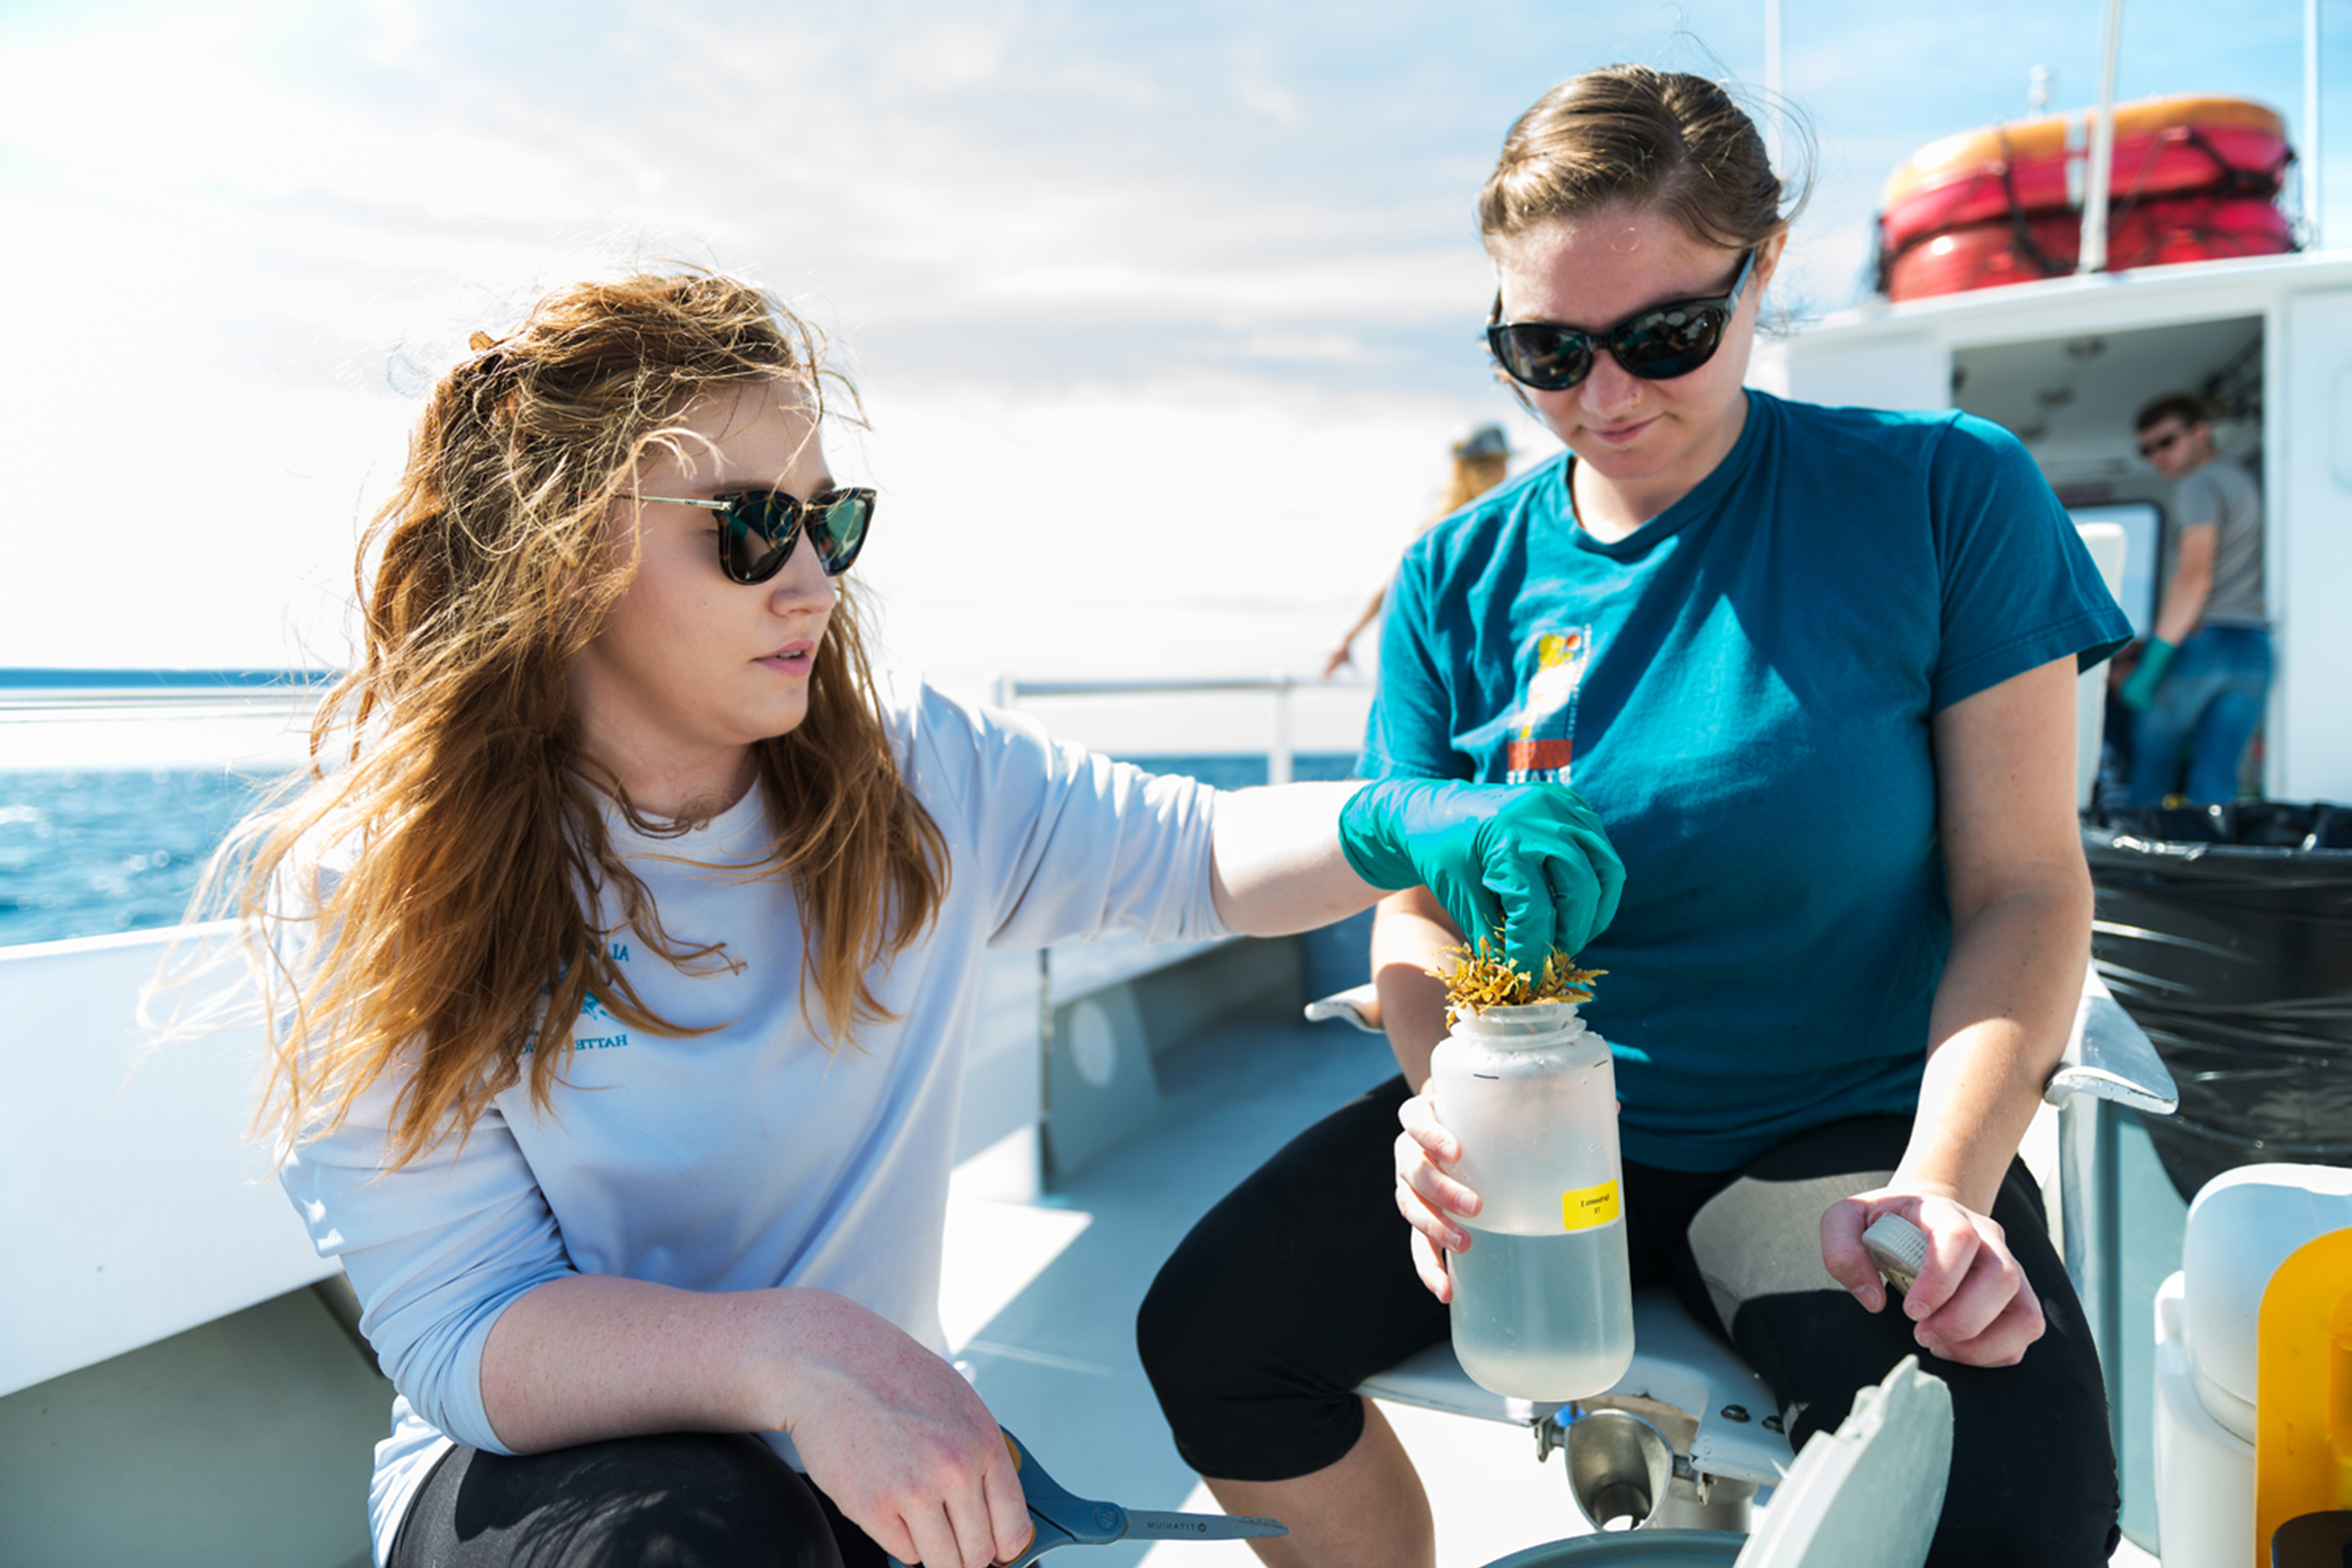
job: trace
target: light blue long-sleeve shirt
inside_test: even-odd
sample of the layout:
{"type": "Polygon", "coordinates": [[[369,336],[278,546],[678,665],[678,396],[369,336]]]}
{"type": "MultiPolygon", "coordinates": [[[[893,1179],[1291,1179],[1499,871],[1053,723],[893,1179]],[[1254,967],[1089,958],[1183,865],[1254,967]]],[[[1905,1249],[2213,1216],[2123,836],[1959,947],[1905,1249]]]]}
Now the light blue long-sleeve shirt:
{"type": "MultiPolygon", "coordinates": [[[[527,1081],[500,1095],[461,1149],[444,1147],[393,1174],[382,1171],[396,1083],[365,1094],[339,1128],[301,1145],[281,1174],[322,1255],[340,1256],[364,1306],[362,1328],[399,1392],[390,1438],[378,1446],[368,1507],[379,1563],[416,1490],[452,1441],[504,1453],[482,1404],[482,1348],[501,1312],[535,1286],[572,1272],[609,1273],[710,1293],[794,1285],[835,1291],[943,1350],[937,1308],[942,1233],[964,1045],[971,1032],[984,947],[1027,948],[1127,927],[1157,941],[1224,934],[1209,889],[1212,790],[1054,745],[1026,720],[965,707],[923,687],[885,712],[907,781],[947,839],[952,879],[935,926],[868,978],[894,1019],[861,1029],[855,1049],[827,1050],[801,1012],[802,924],[789,883],[676,863],[682,858],[723,867],[760,858],[766,832],[759,792],[684,838],[646,840],[612,816],[613,844],[648,886],[674,942],[723,941],[738,969],[683,974],[624,929],[613,938],[614,956],[656,1015],[710,1034],[652,1036],[591,1008],[574,1025],[572,1054],[548,1114],[532,1109],[527,1081]]],[[[790,1460],[788,1438],[766,1437],[790,1460]]]]}

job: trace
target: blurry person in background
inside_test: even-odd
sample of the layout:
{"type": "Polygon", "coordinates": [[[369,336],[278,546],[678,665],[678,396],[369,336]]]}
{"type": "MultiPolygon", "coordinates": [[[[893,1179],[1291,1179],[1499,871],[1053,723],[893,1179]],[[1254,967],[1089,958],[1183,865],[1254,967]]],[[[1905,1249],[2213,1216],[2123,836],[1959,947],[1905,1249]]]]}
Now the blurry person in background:
{"type": "Polygon", "coordinates": [[[2262,502],[2254,481],[2237,463],[2220,460],[2203,407],[2186,393],[2172,393],[2148,403],[2135,417],[2139,454],[2176,487],[2168,517],[2165,556],[2172,562],[2151,633],[2140,648],[2137,665],[2121,687],[2120,700],[2135,716],[2128,805],[2161,805],[2176,789],[2190,804],[2225,802],[2236,798],[2241,760],[2262,715],[2273,669],[2273,649],[2265,615],[2262,502]]]}
{"type": "MultiPolygon", "coordinates": [[[[1416,531],[1416,538],[1440,520],[1495,487],[1506,477],[1511,454],[1504,431],[1499,424],[1489,422],[1476,426],[1451,448],[1451,473],[1442,501],[1416,531]]],[[[1321,674],[1327,679],[1351,662],[1351,643],[1381,614],[1387,592],[1385,583],[1370,599],[1327,660],[1321,674]]]]}

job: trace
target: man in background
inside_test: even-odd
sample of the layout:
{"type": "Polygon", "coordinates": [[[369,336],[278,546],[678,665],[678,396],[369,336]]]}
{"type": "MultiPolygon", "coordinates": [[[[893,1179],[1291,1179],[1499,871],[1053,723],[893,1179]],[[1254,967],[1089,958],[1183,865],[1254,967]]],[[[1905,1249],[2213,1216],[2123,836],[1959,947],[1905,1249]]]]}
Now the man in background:
{"type": "Polygon", "coordinates": [[[2174,392],[2142,407],[2135,419],[2139,454],[2176,486],[2167,528],[2170,572],[2137,665],[2121,689],[2121,701],[2135,713],[2129,805],[2158,805],[2176,791],[2191,804],[2226,802],[2235,798],[2241,758],[2262,716],[2274,662],[2264,604],[2262,513],[2259,491],[2241,466],[2218,458],[2203,406],[2187,394],[2174,392]]]}

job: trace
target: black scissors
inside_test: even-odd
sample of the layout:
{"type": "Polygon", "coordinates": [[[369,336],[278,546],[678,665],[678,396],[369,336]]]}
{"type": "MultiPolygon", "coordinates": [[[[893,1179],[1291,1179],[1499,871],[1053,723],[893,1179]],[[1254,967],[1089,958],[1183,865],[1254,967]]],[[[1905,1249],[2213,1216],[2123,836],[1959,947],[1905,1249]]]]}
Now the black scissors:
{"type": "Polygon", "coordinates": [[[1080,1498],[1056,1483],[1012,1433],[1001,1433],[1012,1456],[1035,1530],[1031,1543],[1004,1568],[1026,1568],[1045,1552],[1068,1545],[1098,1545],[1124,1540],[1209,1540],[1287,1536],[1287,1527],[1271,1519],[1241,1516],[1194,1514],[1126,1508],[1116,1503],[1080,1498]]]}

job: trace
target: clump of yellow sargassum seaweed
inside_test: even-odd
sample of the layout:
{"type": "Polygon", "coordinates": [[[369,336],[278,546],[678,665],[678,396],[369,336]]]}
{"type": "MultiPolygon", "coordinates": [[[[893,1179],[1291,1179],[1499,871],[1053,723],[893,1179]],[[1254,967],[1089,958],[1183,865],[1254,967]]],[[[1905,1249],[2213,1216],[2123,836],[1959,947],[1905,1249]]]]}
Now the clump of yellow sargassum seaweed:
{"type": "Polygon", "coordinates": [[[1523,1005],[1559,1001],[1574,1004],[1591,1000],[1593,981],[1607,971],[1579,968],[1568,954],[1555,950],[1546,957],[1541,977],[1515,966],[1500,955],[1499,944],[1481,939],[1474,950],[1468,943],[1446,950],[1440,958],[1452,960],[1449,965],[1432,968],[1429,972],[1446,983],[1448,1024],[1466,1013],[1476,1013],[1492,1007],[1523,1005]]]}

